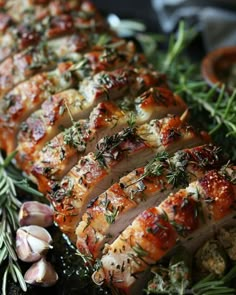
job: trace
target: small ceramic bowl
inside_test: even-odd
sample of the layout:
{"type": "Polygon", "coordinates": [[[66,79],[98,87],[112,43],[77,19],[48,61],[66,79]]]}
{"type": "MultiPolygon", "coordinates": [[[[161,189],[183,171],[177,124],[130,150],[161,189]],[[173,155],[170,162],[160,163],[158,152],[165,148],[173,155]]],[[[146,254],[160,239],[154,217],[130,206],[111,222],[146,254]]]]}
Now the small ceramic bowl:
{"type": "Polygon", "coordinates": [[[220,89],[225,84],[226,89],[231,92],[236,88],[236,46],[231,47],[226,47],[217,49],[209,53],[203,60],[201,67],[202,74],[207,83],[211,86],[218,84],[220,89]]]}

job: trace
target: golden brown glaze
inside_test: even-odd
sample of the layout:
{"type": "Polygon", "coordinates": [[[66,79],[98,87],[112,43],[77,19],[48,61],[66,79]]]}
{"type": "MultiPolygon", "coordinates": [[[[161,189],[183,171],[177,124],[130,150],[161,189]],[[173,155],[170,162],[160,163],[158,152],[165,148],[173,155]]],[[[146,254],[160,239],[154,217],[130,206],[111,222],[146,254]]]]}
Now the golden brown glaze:
{"type": "MultiPolygon", "coordinates": [[[[90,81],[87,79],[80,84],[79,91],[73,90],[68,90],[52,96],[43,103],[40,110],[36,112],[26,120],[18,136],[18,151],[17,160],[20,167],[22,160],[27,160],[28,164],[24,165],[24,170],[28,171],[26,167],[38,157],[38,152],[43,148],[44,144],[59,133],[61,129],[66,128],[72,125],[71,117],[76,120],[88,117],[90,111],[101,101],[105,99],[116,100],[126,95],[132,97],[137,94],[143,89],[146,89],[153,85],[141,83],[137,83],[137,78],[142,79],[142,71],[133,71],[128,68],[123,68],[118,70],[110,72],[101,72],[90,81]]],[[[162,83],[162,79],[159,80],[159,74],[150,72],[149,76],[153,78],[147,79],[148,74],[144,70],[144,75],[147,83],[153,82],[154,84],[162,83]]],[[[86,68],[86,75],[92,75],[99,71],[100,66],[105,67],[104,63],[100,63],[98,58],[97,65],[91,64],[89,72],[89,67],[86,68]]],[[[117,59],[115,64],[109,63],[106,64],[106,71],[115,67],[122,67],[125,59],[121,59],[119,64],[117,59]]],[[[127,57],[126,62],[129,62],[129,57],[127,57]]]]}
{"type": "Polygon", "coordinates": [[[142,166],[158,152],[165,150],[171,153],[175,152],[182,144],[191,146],[205,141],[197,134],[189,134],[185,126],[182,126],[182,122],[176,117],[171,116],[160,120],[153,120],[151,123],[142,125],[136,128],[127,128],[119,133],[103,139],[98,142],[95,153],[90,153],[79,160],[78,164],[74,166],[61,182],[56,185],[56,195],[63,193],[64,198],[60,198],[59,203],[54,197],[54,192],[50,193],[51,200],[56,212],[55,220],[64,231],[75,240],[75,228],[91,199],[97,196],[109,187],[111,183],[117,180],[128,170],[132,170],[138,166],[142,166]],[[167,131],[167,125],[171,130],[173,123],[176,128],[179,121],[179,125],[178,132],[182,135],[164,145],[161,143],[162,133],[167,131]],[[70,203],[72,209],[67,212],[60,213],[60,208],[64,208],[63,203],[70,203]],[[66,215],[68,215],[70,222],[69,227],[67,224],[66,215]],[[67,189],[65,190],[64,180],[67,184],[67,189]],[[71,222],[73,216],[75,222],[71,222]],[[61,216],[63,216],[63,222],[61,216]]]}
{"type": "Polygon", "coordinates": [[[183,241],[191,237],[194,242],[194,238],[198,239],[198,232],[203,230],[207,231],[215,224],[234,211],[234,206],[236,199],[236,194],[235,185],[219,172],[214,170],[206,173],[205,176],[185,189],[181,190],[175,194],[172,194],[157,207],[150,208],[139,215],[121,234],[111,245],[107,245],[104,251],[104,255],[101,260],[101,268],[93,274],[93,278],[96,283],[100,284],[104,281],[111,284],[120,289],[126,294],[130,294],[138,279],[135,275],[146,270],[164,256],[169,250],[173,249],[179,240],[183,241]],[[116,267],[123,264],[124,268],[116,267]],[[128,257],[133,257],[133,259],[128,261],[128,257]]]}
{"type": "MultiPolygon", "coordinates": [[[[120,232],[125,229],[134,218],[145,209],[154,205],[158,205],[166,197],[172,192],[176,191],[180,187],[185,187],[191,182],[199,178],[203,177],[208,169],[219,166],[221,162],[220,152],[217,148],[211,145],[207,145],[176,152],[173,157],[168,156],[163,160],[156,160],[156,165],[159,164],[160,176],[155,176],[151,173],[147,174],[148,166],[141,168],[135,170],[120,179],[119,183],[114,184],[106,191],[91,202],[82,218],[76,230],[77,238],[77,246],[81,253],[92,256],[94,258],[100,257],[104,243],[111,243],[120,232]],[[178,171],[183,175],[174,182],[170,182],[170,175],[171,171],[178,171]],[[117,212],[112,220],[108,217],[113,212],[117,212]]],[[[193,201],[183,204],[182,199],[175,195],[167,201],[167,207],[171,209],[177,221],[184,219],[189,220],[188,230],[195,229],[195,218],[193,201]],[[184,215],[189,214],[189,218],[184,215]]]]}

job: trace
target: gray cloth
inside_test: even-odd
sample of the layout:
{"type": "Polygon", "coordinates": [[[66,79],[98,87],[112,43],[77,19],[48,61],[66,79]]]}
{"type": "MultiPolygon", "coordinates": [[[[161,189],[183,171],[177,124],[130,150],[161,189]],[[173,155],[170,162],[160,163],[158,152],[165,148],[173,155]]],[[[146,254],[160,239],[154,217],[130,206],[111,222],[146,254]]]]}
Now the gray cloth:
{"type": "Polygon", "coordinates": [[[167,33],[173,31],[180,19],[185,19],[188,24],[191,25],[195,24],[198,30],[202,32],[206,50],[209,51],[224,46],[231,46],[236,45],[236,0],[216,0],[212,1],[190,0],[152,0],[153,7],[157,14],[157,16],[163,31],[167,33]]]}

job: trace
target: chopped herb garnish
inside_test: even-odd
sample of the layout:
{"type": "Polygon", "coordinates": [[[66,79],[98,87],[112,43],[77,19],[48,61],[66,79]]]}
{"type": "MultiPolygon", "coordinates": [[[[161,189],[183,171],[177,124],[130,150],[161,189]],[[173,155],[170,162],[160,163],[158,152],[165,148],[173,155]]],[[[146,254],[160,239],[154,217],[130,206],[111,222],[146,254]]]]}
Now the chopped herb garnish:
{"type": "MultiPolygon", "coordinates": [[[[115,134],[111,136],[105,136],[97,145],[95,154],[96,158],[96,159],[102,167],[106,167],[106,162],[105,157],[108,153],[111,157],[112,155],[112,151],[119,146],[122,142],[135,136],[136,136],[135,129],[136,128],[127,128],[122,131],[122,132],[115,134]]],[[[138,134],[137,137],[139,139],[138,134]]]]}
{"type": "Polygon", "coordinates": [[[85,132],[85,130],[82,130],[80,123],[81,122],[76,122],[69,128],[65,129],[64,134],[64,143],[69,146],[74,148],[80,151],[84,151],[86,148],[86,143],[84,139],[83,140],[84,136],[83,132],[85,132]]]}
{"type": "Polygon", "coordinates": [[[119,212],[119,207],[115,208],[114,208],[107,210],[106,211],[105,216],[107,223],[111,224],[114,223],[117,216],[119,212]]]}
{"type": "Polygon", "coordinates": [[[136,254],[137,254],[139,258],[142,257],[140,258],[147,256],[148,256],[148,252],[141,247],[137,242],[136,245],[132,247],[132,248],[136,254]]]}

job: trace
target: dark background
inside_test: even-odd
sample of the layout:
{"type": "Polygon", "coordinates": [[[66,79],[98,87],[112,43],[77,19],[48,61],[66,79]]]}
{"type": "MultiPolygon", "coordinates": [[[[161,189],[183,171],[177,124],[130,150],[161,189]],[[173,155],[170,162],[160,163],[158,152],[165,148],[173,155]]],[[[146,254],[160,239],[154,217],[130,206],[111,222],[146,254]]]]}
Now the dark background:
{"type": "MultiPolygon", "coordinates": [[[[195,60],[200,61],[208,51],[212,50],[215,48],[225,46],[231,46],[236,44],[236,33],[234,33],[234,26],[236,29],[236,0],[186,0],[178,4],[179,1],[176,0],[176,4],[172,5],[170,9],[172,11],[178,7],[187,7],[191,6],[200,8],[200,16],[202,9],[209,7],[219,10],[226,13],[233,14],[235,19],[233,22],[226,25],[228,18],[224,19],[220,19],[216,16],[215,23],[208,28],[202,31],[202,27],[207,24],[200,23],[199,15],[194,17],[188,17],[187,22],[191,27],[194,23],[200,32],[190,46],[190,50],[191,54],[195,60]],[[209,36],[215,35],[216,39],[213,37],[215,45],[209,46],[209,44],[212,44],[209,36]],[[224,39],[228,34],[231,41],[224,43],[224,39]]],[[[168,34],[163,32],[158,21],[158,17],[152,6],[151,0],[121,0],[117,1],[107,0],[92,0],[100,11],[105,15],[113,13],[124,19],[133,19],[142,21],[146,26],[149,32],[168,34]]],[[[155,0],[159,2],[163,0],[155,0]]],[[[172,30],[176,30],[176,26],[175,28],[172,30]]]]}
{"type": "Polygon", "coordinates": [[[137,1],[131,0],[121,0],[117,1],[107,0],[92,0],[95,4],[99,11],[103,12],[105,14],[114,13],[118,15],[119,17],[124,18],[132,18],[138,20],[142,20],[146,24],[149,31],[159,31],[160,27],[158,23],[157,17],[153,9],[149,0],[141,0],[137,1]]]}
{"type": "MultiPolygon", "coordinates": [[[[121,0],[117,1],[107,0],[93,0],[93,2],[96,6],[99,11],[105,16],[114,13],[122,19],[131,19],[141,21],[145,24],[148,32],[157,33],[168,35],[167,33],[163,32],[160,25],[158,21],[158,17],[156,13],[153,8],[150,0],[121,0]]],[[[194,61],[200,62],[206,53],[203,42],[202,37],[200,32],[189,46],[187,53],[194,61]]]]}

